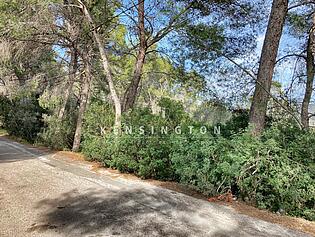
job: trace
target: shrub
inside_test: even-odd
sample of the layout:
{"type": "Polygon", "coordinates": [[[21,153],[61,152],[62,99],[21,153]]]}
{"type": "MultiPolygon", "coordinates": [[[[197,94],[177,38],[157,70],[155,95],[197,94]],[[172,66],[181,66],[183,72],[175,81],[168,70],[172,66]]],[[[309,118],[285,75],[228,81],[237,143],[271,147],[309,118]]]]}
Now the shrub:
{"type": "Polygon", "coordinates": [[[76,114],[74,113],[63,116],[65,117],[62,120],[58,119],[56,115],[44,115],[45,126],[42,130],[38,135],[37,142],[44,145],[54,149],[68,149],[72,147],[75,130],[76,114]]]}
{"type": "Polygon", "coordinates": [[[93,98],[86,111],[84,115],[83,132],[84,139],[91,136],[101,136],[105,134],[106,133],[110,133],[112,129],[112,125],[114,124],[114,111],[112,105],[105,103],[99,99],[93,98]]]}
{"type": "Polygon", "coordinates": [[[54,149],[65,150],[72,148],[77,118],[77,99],[73,95],[69,97],[65,108],[65,112],[63,118],[58,118],[58,114],[60,110],[60,106],[64,103],[62,103],[63,98],[50,93],[46,90],[41,96],[39,101],[41,106],[45,108],[47,112],[43,115],[44,121],[44,127],[38,135],[37,142],[44,145],[54,149]]]}
{"type": "Polygon", "coordinates": [[[255,149],[251,153],[242,169],[242,173],[238,178],[238,185],[241,191],[242,197],[254,202],[257,206],[275,211],[280,210],[292,215],[301,216],[311,219],[314,217],[315,211],[315,187],[314,170],[295,161],[290,158],[290,152],[284,149],[273,139],[269,139],[262,142],[260,141],[255,149]]]}
{"type": "Polygon", "coordinates": [[[231,190],[245,200],[262,208],[266,208],[275,211],[282,210],[290,215],[302,216],[308,219],[314,220],[315,192],[315,183],[314,170],[310,166],[306,166],[290,158],[291,151],[283,148],[275,139],[271,138],[261,140],[253,137],[247,133],[233,136],[231,140],[220,137],[216,139],[213,137],[200,137],[200,135],[194,135],[190,137],[182,137],[176,140],[173,148],[172,159],[176,174],[178,175],[180,182],[194,186],[197,190],[209,195],[213,195],[231,190]]]}
{"type": "MultiPolygon", "coordinates": [[[[118,137],[111,133],[110,129],[106,129],[106,134],[98,133],[100,126],[107,127],[110,120],[105,118],[112,117],[111,111],[103,113],[103,118],[98,114],[91,112],[86,115],[85,131],[84,140],[82,144],[82,152],[92,159],[96,159],[102,161],[107,166],[116,168],[124,172],[133,172],[144,178],[170,179],[174,179],[174,173],[169,156],[171,147],[170,134],[164,134],[160,130],[161,127],[168,127],[170,133],[181,121],[185,116],[182,106],[177,102],[172,101],[168,99],[163,99],[160,104],[165,110],[165,117],[151,114],[150,110],[146,108],[142,109],[137,109],[123,116],[123,133],[118,137]],[[152,134],[152,127],[156,130],[152,134]],[[131,128],[132,133],[128,132],[131,128]],[[140,132],[143,128],[143,134],[140,132]],[[91,121],[94,122],[92,126],[91,121]]],[[[100,110],[96,108],[102,105],[100,104],[94,106],[94,110],[100,110]]]]}
{"type": "Polygon", "coordinates": [[[109,167],[113,167],[123,172],[133,172],[141,177],[146,178],[172,179],[173,173],[168,156],[170,147],[169,135],[163,135],[158,131],[151,135],[151,126],[158,128],[162,126],[164,119],[158,116],[153,115],[146,109],[132,112],[132,115],[127,115],[124,119],[124,124],[123,133],[118,137],[110,132],[103,136],[99,136],[89,133],[89,135],[85,135],[85,139],[82,145],[82,152],[92,159],[96,159],[100,161],[105,165],[109,167]],[[144,134],[141,134],[139,129],[145,123],[144,134]],[[133,130],[133,134],[128,132],[127,127],[133,130]]]}
{"type": "Polygon", "coordinates": [[[8,133],[15,136],[20,137],[30,142],[34,142],[37,136],[44,124],[43,120],[42,115],[45,111],[40,107],[38,101],[38,97],[34,94],[32,94],[27,96],[14,98],[10,104],[10,108],[9,108],[4,120],[4,126],[8,133]]]}
{"type": "MultiPolygon", "coordinates": [[[[201,134],[198,129],[201,125],[189,119],[180,105],[169,100],[165,100],[163,107],[165,111],[165,116],[154,115],[147,109],[137,109],[123,116],[123,128],[131,128],[133,133],[123,132],[120,136],[116,136],[108,128],[103,135],[98,128],[103,124],[111,124],[113,114],[111,109],[109,113],[103,112],[103,117],[94,111],[104,111],[98,107],[102,104],[95,104],[87,115],[86,126],[82,148],[83,152],[91,159],[100,160],[105,166],[116,168],[123,172],[132,172],[144,178],[155,178],[165,180],[175,180],[190,186],[207,195],[214,195],[231,191],[244,200],[261,208],[265,208],[275,211],[282,211],[292,215],[301,216],[314,221],[315,191],[314,149],[312,145],[315,140],[314,132],[301,131],[293,122],[273,122],[261,138],[254,138],[247,132],[248,116],[247,112],[237,113],[222,129],[223,135],[216,135],[211,133],[201,134]],[[158,130],[151,134],[151,125],[157,128],[168,126],[170,131],[167,135],[158,130]],[[174,128],[180,124],[182,128],[182,134],[175,133],[174,128]],[[191,134],[187,127],[191,125],[196,126],[191,134]],[[138,132],[141,126],[145,126],[143,134],[138,132]]],[[[211,127],[207,127],[210,132],[211,127]]]]}
{"type": "Polygon", "coordinates": [[[239,144],[232,142],[221,136],[215,136],[211,134],[206,134],[194,133],[188,136],[184,135],[178,138],[177,136],[172,139],[174,143],[173,150],[171,155],[176,174],[179,178],[180,182],[194,186],[199,191],[207,195],[214,195],[226,192],[230,190],[236,191],[235,187],[236,187],[237,178],[240,174],[242,166],[246,161],[247,157],[238,155],[230,151],[237,151],[239,144]]]}
{"type": "Polygon", "coordinates": [[[245,131],[247,129],[249,122],[249,111],[239,109],[241,110],[234,110],[232,114],[232,117],[223,125],[221,125],[221,135],[228,138],[235,134],[241,133],[245,131]]]}
{"type": "Polygon", "coordinates": [[[164,125],[168,125],[169,126],[174,127],[181,124],[182,122],[187,120],[189,118],[187,113],[185,111],[183,106],[181,102],[175,101],[168,98],[162,98],[159,102],[159,106],[161,107],[164,112],[164,117],[166,120],[164,125]]]}
{"type": "Polygon", "coordinates": [[[12,103],[10,99],[4,96],[0,96],[0,127],[4,127],[6,125],[4,124],[7,119],[7,116],[12,106],[12,103]]]}
{"type": "Polygon", "coordinates": [[[265,132],[264,137],[266,139],[274,138],[287,152],[288,158],[303,164],[307,166],[313,166],[315,163],[315,146],[310,145],[315,143],[315,130],[306,131],[299,128],[295,121],[287,120],[282,120],[284,121],[274,123],[272,127],[265,132]]]}

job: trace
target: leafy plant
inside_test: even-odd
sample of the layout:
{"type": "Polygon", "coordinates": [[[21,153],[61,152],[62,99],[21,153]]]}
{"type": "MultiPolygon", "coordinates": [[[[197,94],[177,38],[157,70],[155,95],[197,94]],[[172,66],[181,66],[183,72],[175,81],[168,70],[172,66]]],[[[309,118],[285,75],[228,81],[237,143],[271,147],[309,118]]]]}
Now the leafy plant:
{"type": "Polygon", "coordinates": [[[10,104],[10,106],[7,110],[7,114],[4,118],[4,127],[10,135],[14,135],[15,136],[20,137],[30,142],[34,142],[36,140],[37,136],[41,129],[44,125],[42,114],[45,112],[43,108],[39,107],[38,98],[35,94],[31,94],[23,97],[18,97],[14,98],[10,104]]]}

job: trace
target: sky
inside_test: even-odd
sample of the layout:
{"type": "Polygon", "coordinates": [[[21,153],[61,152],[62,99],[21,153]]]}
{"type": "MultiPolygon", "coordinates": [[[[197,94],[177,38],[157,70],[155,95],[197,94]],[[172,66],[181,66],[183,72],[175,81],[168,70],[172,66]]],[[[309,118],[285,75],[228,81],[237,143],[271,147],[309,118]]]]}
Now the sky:
{"type": "MultiPolygon", "coordinates": [[[[277,66],[275,75],[274,80],[279,82],[283,85],[283,89],[287,88],[290,84],[293,72],[294,66],[294,61],[290,59],[290,62],[283,63],[279,66],[277,66]]],[[[287,35],[286,30],[281,39],[280,47],[279,52],[279,57],[283,56],[287,52],[302,44],[299,41],[288,34],[287,35]]],[[[257,42],[257,46],[255,50],[252,54],[258,58],[261,53],[261,50],[265,36],[265,32],[261,32],[258,36],[256,40],[257,42]]],[[[172,45],[170,43],[169,38],[166,38],[159,43],[159,47],[162,48],[171,49],[172,45]]],[[[294,95],[300,99],[304,89],[302,85],[296,87],[294,95]]],[[[65,57],[65,51],[56,45],[54,49],[58,52],[61,57],[65,57]]],[[[217,80],[210,74],[205,75],[208,81],[211,82],[217,80]]],[[[122,17],[122,23],[130,23],[130,21],[122,17]]],[[[130,5],[130,0],[124,0],[125,5],[128,6],[130,5]]],[[[266,6],[269,6],[268,12],[270,11],[271,1],[269,0],[267,4],[266,2],[266,6]]],[[[267,25],[267,18],[262,28],[262,29],[266,29],[267,25]]],[[[220,87],[215,89],[220,90],[220,87]]]]}
{"type": "MultiPolygon", "coordinates": [[[[273,80],[279,82],[282,86],[282,90],[286,90],[290,86],[295,66],[295,58],[290,58],[290,60],[284,61],[280,64],[276,65],[274,76],[273,80]]],[[[283,33],[281,38],[280,45],[278,53],[278,59],[285,55],[291,52],[299,52],[301,46],[304,42],[295,38],[288,33],[287,27],[284,28],[283,33]]],[[[234,59],[238,62],[244,62],[244,64],[254,64],[258,65],[265,36],[265,31],[267,27],[268,18],[267,16],[261,28],[263,30],[258,35],[256,40],[257,44],[257,47],[249,58],[251,61],[254,57],[258,59],[254,62],[253,61],[248,63],[248,58],[242,59],[234,59]]],[[[303,83],[295,84],[293,92],[291,96],[292,100],[294,98],[301,102],[303,96],[304,90],[303,83]]],[[[219,93],[222,91],[224,97],[225,90],[224,92],[217,83],[216,75],[207,72],[204,76],[205,76],[211,86],[215,88],[219,93]]],[[[159,43],[159,48],[165,48],[171,52],[173,46],[169,42],[169,38],[167,38],[159,43]]],[[[271,8],[271,0],[265,1],[266,8],[266,12],[270,12],[271,8]]],[[[188,68],[195,69],[194,65],[188,64],[188,68]]],[[[254,86],[252,83],[252,89],[254,86]]]]}

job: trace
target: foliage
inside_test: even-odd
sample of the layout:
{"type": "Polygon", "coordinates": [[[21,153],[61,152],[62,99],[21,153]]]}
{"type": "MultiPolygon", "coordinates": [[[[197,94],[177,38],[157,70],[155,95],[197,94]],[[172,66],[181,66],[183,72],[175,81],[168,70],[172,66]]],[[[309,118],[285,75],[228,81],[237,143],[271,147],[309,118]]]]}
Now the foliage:
{"type": "Polygon", "coordinates": [[[215,163],[219,157],[219,153],[225,148],[223,143],[213,136],[205,135],[201,135],[199,132],[188,135],[174,135],[172,139],[173,144],[171,158],[176,174],[179,177],[179,181],[192,186],[199,191],[207,195],[216,193],[216,189],[224,188],[221,191],[225,190],[226,186],[220,185],[221,182],[222,184],[221,175],[214,169],[215,163]]]}
{"type": "MultiPolygon", "coordinates": [[[[147,109],[137,109],[124,116],[124,124],[123,133],[118,137],[109,132],[103,136],[92,131],[91,126],[92,122],[95,129],[101,125],[93,123],[99,116],[92,111],[98,110],[93,104],[94,109],[85,115],[87,120],[85,124],[86,130],[85,138],[82,147],[82,151],[91,158],[100,160],[107,166],[116,168],[124,172],[133,172],[144,178],[173,179],[174,174],[168,156],[170,152],[171,145],[170,138],[170,133],[185,118],[185,114],[180,103],[165,98],[160,101],[159,105],[165,109],[165,116],[154,115],[147,109]],[[169,132],[166,135],[161,129],[166,127],[169,132]]],[[[103,118],[97,119],[100,121],[106,121],[106,113],[103,118]]]]}
{"type": "Polygon", "coordinates": [[[45,90],[42,94],[39,100],[40,106],[45,109],[45,113],[43,116],[44,125],[38,135],[36,142],[38,143],[54,149],[59,149],[61,150],[68,149],[72,147],[77,117],[77,100],[75,97],[71,97],[68,99],[68,103],[66,103],[65,112],[63,117],[59,119],[59,107],[62,103],[62,98],[58,97],[53,90],[45,90]]]}
{"type": "MultiPolygon", "coordinates": [[[[308,219],[314,220],[315,191],[314,160],[310,159],[306,159],[308,163],[312,163],[311,167],[295,161],[306,157],[304,156],[298,156],[298,152],[292,153],[292,149],[286,149],[278,142],[272,138],[261,140],[253,137],[246,133],[242,134],[233,136],[231,139],[208,137],[201,137],[197,134],[190,137],[182,137],[173,139],[175,143],[172,159],[176,173],[180,178],[181,182],[194,186],[197,190],[209,195],[213,195],[231,190],[235,194],[247,201],[261,208],[265,208],[275,211],[281,211],[293,215],[302,216],[308,219]],[[294,160],[290,158],[294,154],[294,160]]],[[[314,139],[314,133],[306,135],[309,139],[314,139]]],[[[298,145],[300,141],[291,140],[291,144],[298,145]]]]}
{"type": "Polygon", "coordinates": [[[238,111],[222,129],[223,135],[216,135],[208,127],[208,132],[204,134],[200,132],[197,122],[191,134],[187,128],[189,122],[181,113],[183,112],[178,104],[162,100],[164,105],[168,104],[172,117],[153,115],[147,109],[138,109],[124,118],[125,126],[132,126],[134,133],[125,132],[119,138],[110,132],[102,136],[92,136],[84,140],[83,151],[88,157],[102,162],[105,166],[116,168],[123,172],[132,172],[144,178],[154,178],[166,180],[176,180],[193,188],[207,195],[214,195],[231,191],[240,198],[258,207],[287,213],[291,215],[301,216],[314,221],[315,185],[313,149],[306,141],[314,141],[315,136],[313,132],[296,132],[297,127],[274,123],[267,131],[262,138],[253,138],[246,130],[248,114],[246,111],[238,111]],[[166,135],[158,131],[153,135],[148,128],[152,126],[159,127],[167,125],[173,129],[178,122],[181,126],[182,134],[178,134],[173,131],[166,135]],[[147,126],[143,134],[139,133],[139,128],[143,125],[147,126]],[[227,134],[228,129],[233,130],[227,134]]]}
{"type": "Polygon", "coordinates": [[[247,110],[234,110],[230,119],[226,124],[222,124],[221,126],[221,130],[222,136],[227,137],[231,137],[232,135],[244,132],[248,126],[249,122],[249,114],[247,110]]]}
{"type": "Polygon", "coordinates": [[[101,136],[106,132],[110,132],[114,119],[114,111],[111,105],[102,101],[101,100],[96,98],[92,98],[91,102],[85,114],[84,119],[84,134],[85,138],[89,138],[91,136],[101,136]]]}
{"type": "Polygon", "coordinates": [[[61,122],[55,115],[49,115],[45,114],[44,117],[45,126],[42,130],[38,135],[37,142],[44,145],[54,149],[62,149],[60,150],[72,148],[73,140],[75,127],[76,115],[75,113],[71,114],[72,113],[65,115],[65,116],[61,122]]]}
{"type": "Polygon", "coordinates": [[[12,100],[11,105],[7,114],[4,118],[4,127],[10,135],[14,135],[15,136],[20,137],[30,142],[34,142],[37,136],[44,124],[42,116],[44,112],[43,108],[40,107],[38,101],[38,97],[35,93],[21,97],[17,97],[12,100]]]}
{"type": "MultiPolygon", "coordinates": [[[[242,144],[242,148],[241,152],[246,154],[244,148],[254,145],[247,153],[250,154],[243,168],[242,173],[238,181],[242,196],[254,201],[259,207],[270,209],[274,211],[281,210],[288,214],[302,216],[309,219],[314,220],[315,191],[314,160],[310,157],[306,158],[297,152],[292,152],[293,150],[285,145],[277,138],[282,137],[285,132],[288,134],[291,131],[280,131],[271,127],[265,139],[253,141],[253,138],[249,136],[242,144]],[[308,163],[313,165],[307,166],[300,162],[303,158],[308,163]]],[[[289,141],[295,149],[299,143],[299,138],[294,138],[289,141]]],[[[304,134],[310,139],[314,139],[314,133],[304,134]]]]}
{"type": "Polygon", "coordinates": [[[241,195],[247,198],[261,208],[266,208],[274,211],[278,211],[294,215],[302,216],[310,220],[314,220],[315,188],[314,169],[312,170],[287,158],[285,151],[280,148],[276,142],[272,140],[268,140],[267,142],[261,144],[258,151],[256,151],[255,156],[250,156],[243,169],[242,174],[239,178],[239,186],[241,190],[241,195]]]}
{"type": "Polygon", "coordinates": [[[4,96],[0,96],[0,127],[3,127],[4,126],[4,122],[7,121],[7,117],[9,112],[12,105],[10,104],[12,103],[9,98],[8,98],[4,96]]]}

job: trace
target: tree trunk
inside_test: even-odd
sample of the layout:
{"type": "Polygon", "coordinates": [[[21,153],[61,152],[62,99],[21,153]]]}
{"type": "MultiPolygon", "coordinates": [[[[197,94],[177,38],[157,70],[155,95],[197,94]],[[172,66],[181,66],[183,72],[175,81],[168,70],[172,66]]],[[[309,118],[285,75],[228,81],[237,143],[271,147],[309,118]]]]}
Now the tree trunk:
{"type": "Polygon", "coordinates": [[[115,121],[114,130],[117,134],[121,132],[121,103],[117,93],[114,85],[112,73],[110,68],[108,59],[106,51],[104,46],[94,24],[89,12],[86,7],[82,2],[81,0],[78,0],[82,8],[84,15],[92,27],[93,36],[94,36],[102,61],[102,65],[105,73],[109,88],[112,99],[114,103],[115,111],[115,121]]]}
{"type": "Polygon", "coordinates": [[[267,109],[274,70],[277,55],[280,41],[285,20],[288,8],[288,0],[273,0],[271,12],[269,19],[267,30],[262,50],[258,73],[253,100],[251,105],[250,114],[250,123],[252,130],[252,134],[256,136],[261,134],[264,128],[265,124],[265,120],[267,109]]]}
{"type": "Polygon", "coordinates": [[[146,51],[142,50],[138,52],[137,60],[136,62],[135,69],[132,80],[125,93],[123,101],[123,110],[124,112],[129,110],[133,108],[138,92],[139,85],[141,78],[142,71],[145,59],[145,52],[146,51]]]}
{"type": "Polygon", "coordinates": [[[138,0],[138,32],[140,44],[135,66],[135,68],[132,80],[126,91],[124,95],[123,104],[123,111],[126,111],[133,108],[137,95],[140,81],[145,60],[146,53],[147,49],[147,45],[145,33],[144,6],[144,0],[138,0]]]}
{"type": "Polygon", "coordinates": [[[85,74],[84,79],[82,83],[82,87],[80,98],[80,102],[78,115],[75,133],[72,151],[76,152],[79,150],[80,146],[81,139],[82,133],[82,126],[83,122],[84,114],[86,110],[88,100],[90,92],[91,79],[92,79],[90,64],[90,59],[89,55],[85,55],[83,59],[84,61],[85,70],[85,74]]]}
{"type": "Polygon", "coordinates": [[[73,16],[71,7],[69,7],[69,2],[68,0],[64,0],[63,2],[66,7],[66,9],[65,9],[68,13],[69,14],[68,19],[65,19],[65,24],[67,28],[67,32],[69,36],[69,38],[72,44],[69,49],[70,51],[70,56],[69,73],[63,100],[58,114],[58,118],[59,120],[63,120],[63,119],[68,101],[70,96],[72,92],[73,85],[75,80],[76,74],[78,67],[78,55],[74,41],[76,36],[74,32],[74,25],[72,21],[71,20],[73,16]]]}
{"type": "Polygon", "coordinates": [[[103,68],[105,72],[109,87],[110,93],[114,103],[115,111],[115,121],[114,130],[118,133],[120,133],[121,127],[121,103],[116,91],[113,80],[112,73],[110,69],[108,59],[103,45],[97,33],[94,33],[94,36],[98,45],[99,51],[101,56],[103,68]]]}
{"type": "Polygon", "coordinates": [[[68,101],[70,96],[72,92],[73,85],[75,80],[76,74],[78,67],[78,57],[77,53],[75,49],[71,49],[71,56],[69,70],[68,80],[65,91],[64,92],[64,96],[61,107],[58,114],[58,119],[61,120],[63,119],[68,101]]]}
{"type": "Polygon", "coordinates": [[[307,76],[306,87],[304,97],[302,104],[301,113],[301,122],[304,129],[309,129],[309,106],[313,90],[313,85],[315,72],[314,63],[314,56],[313,52],[314,42],[314,24],[311,30],[310,30],[307,47],[306,68],[307,72],[307,76]]]}

